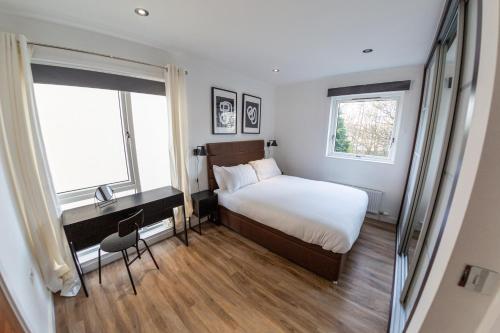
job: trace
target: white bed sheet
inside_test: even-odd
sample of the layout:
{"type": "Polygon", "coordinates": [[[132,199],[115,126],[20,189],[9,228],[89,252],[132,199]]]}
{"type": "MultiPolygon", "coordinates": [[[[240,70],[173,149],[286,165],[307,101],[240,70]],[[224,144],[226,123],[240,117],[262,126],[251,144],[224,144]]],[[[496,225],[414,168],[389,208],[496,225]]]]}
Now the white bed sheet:
{"type": "Polygon", "coordinates": [[[312,180],[284,175],[280,175],[259,182],[240,189],[232,194],[227,191],[217,190],[219,204],[232,211],[307,242],[318,245],[324,249],[338,253],[345,253],[349,251],[358,237],[366,212],[368,201],[367,194],[363,191],[350,187],[332,183],[312,180]]]}

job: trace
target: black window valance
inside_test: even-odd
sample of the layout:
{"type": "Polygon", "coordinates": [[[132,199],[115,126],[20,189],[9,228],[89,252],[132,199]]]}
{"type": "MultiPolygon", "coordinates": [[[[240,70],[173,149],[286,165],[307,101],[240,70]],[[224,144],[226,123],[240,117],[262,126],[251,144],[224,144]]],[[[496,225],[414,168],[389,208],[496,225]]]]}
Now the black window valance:
{"type": "Polygon", "coordinates": [[[36,64],[31,64],[34,83],[57,84],[71,86],[75,86],[106,89],[142,93],[158,95],[165,95],[165,83],[163,82],[105,73],[64,67],[36,64]]]}
{"type": "Polygon", "coordinates": [[[410,89],[411,80],[406,80],[404,81],[396,81],[372,84],[351,86],[345,87],[332,88],[328,89],[328,93],[327,96],[330,97],[348,95],[358,94],[375,93],[382,92],[401,91],[405,91],[410,89]]]}

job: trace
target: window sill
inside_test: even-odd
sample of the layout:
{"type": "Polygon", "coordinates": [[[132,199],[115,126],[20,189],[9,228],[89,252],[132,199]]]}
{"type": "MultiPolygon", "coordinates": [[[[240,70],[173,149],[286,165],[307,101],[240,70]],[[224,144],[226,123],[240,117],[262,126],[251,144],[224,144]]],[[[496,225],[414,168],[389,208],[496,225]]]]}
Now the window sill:
{"type": "MultiPolygon", "coordinates": [[[[57,197],[63,211],[66,210],[94,203],[95,205],[96,201],[94,200],[97,187],[93,187],[91,188],[81,189],[68,192],[61,193],[57,193],[57,197]]],[[[110,184],[116,198],[133,193],[137,190],[137,185],[133,182],[125,182],[127,183],[110,184]]]]}
{"type": "Polygon", "coordinates": [[[327,158],[350,160],[364,162],[373,162],[377,163],[394,165],[395,163],[394,159],[381,159],[365,157],[358,157],[350,155],[334,154],[336,155],[326,155],[327,158]]]}

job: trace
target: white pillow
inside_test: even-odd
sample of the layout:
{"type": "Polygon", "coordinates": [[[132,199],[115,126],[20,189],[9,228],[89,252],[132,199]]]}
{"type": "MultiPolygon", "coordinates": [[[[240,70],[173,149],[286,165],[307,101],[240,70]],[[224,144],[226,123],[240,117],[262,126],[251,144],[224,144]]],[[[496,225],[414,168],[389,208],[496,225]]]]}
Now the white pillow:
{"type": "Polygon", "coordinates": [[[276,162],[273,158],[269,158],[267,159],[263,159],[249,162],[249,163],[254,169],[256,173],[259,180],[260,181],[276,176],[283,174],[277,165],[276,162]]]}
{"type": "Polygon", "coordinates": [[[224,172],[223,175],[224,181],[226,191],[233,192],[241,188],[254,183],[258,183],[258,178],[253,168],[249,164],[241,165],[230,167],[222,167],[224,172]]]}
{"type": "Polygon", "coordinates": [[[218,185],[219,189],[224,190],[226,190],[226,186],[224,180],[224,172],[223,168],[216,165],[215,166],[214,164],[213,169],[214,176],[218,185]]]}

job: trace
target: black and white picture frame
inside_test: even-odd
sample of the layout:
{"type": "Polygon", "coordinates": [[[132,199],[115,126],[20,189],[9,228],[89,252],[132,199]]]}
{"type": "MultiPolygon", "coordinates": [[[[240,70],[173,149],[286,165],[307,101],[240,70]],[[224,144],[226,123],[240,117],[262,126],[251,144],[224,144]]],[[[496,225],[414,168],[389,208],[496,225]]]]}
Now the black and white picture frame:
{"type": "Polygon", "coordinates": [[[237,134],[237,93],[235,92],[223,89],[212,87],[212,130],[213,134],[237,134]]]}
{"type": "Polygon", "coordinates": [[[242,94],[242,133],[249,134],[260,134],[261,118],[261,108],[262,102],[260,97],[253,96],[248,94],[242,94]]]}

